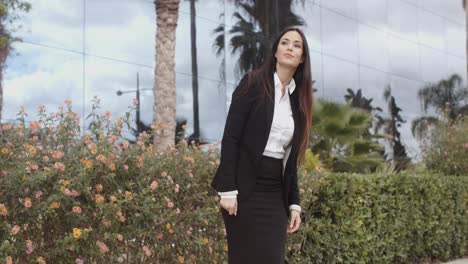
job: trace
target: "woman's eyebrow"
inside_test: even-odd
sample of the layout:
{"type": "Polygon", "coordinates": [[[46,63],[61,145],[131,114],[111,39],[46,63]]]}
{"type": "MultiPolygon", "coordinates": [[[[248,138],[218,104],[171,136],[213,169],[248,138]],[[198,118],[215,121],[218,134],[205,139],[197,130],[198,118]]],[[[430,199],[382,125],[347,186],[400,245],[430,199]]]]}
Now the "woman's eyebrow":
{"type": "MultiPolygon", "coordinates": [[[[295,42],[299,42],[298,43],[302,44],[302,41],[298,40],[293,41],[295,42]]],[[[284,38],[281,40],[285,40],[289,41],[289,39],[288,38],[284,38]]]]}

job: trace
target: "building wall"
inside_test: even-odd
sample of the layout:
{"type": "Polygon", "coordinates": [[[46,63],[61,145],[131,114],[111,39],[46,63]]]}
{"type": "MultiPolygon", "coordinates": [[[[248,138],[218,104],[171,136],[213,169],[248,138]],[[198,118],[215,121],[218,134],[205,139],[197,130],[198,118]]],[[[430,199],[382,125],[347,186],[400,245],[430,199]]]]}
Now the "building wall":
{"type": "MultiPolygon", "coordinates": [[[[33,9],[21,21],[23,28],[17,32],[24,42],[15,44],[17,54],[9,57],[4,82],[5,90],[3,122],[13,121],[20,106],[25,106],[32,121],[37,104],[43,104],[52,112],[68,98],[73,100],[75,110],[84,118],[91,110],[91,101],[94,96],[101,98],[101,109],[112,111],[112,118],[121,117],[132,103],[136,86],[136,73],[140,76],[142,120],[148,124],[152,119],[153,96],[151,90],[154,80],[156,19],[153,1],[149,0],[54,0],[46,1],[32,0],[33,9]],[[117,90],[131,91],[120,96],[116,95],[117,90]]],[[[302,27],[307,36],[311,52],[312,72],[318,91],[315,96],[343,102],[346,89],[361,89],[365,97],[373,99],[374,105],[386,109],[383,91],[389,85],[406,122],[401,131],[409,152],[414,157],[418,157],[418,146],[410,131],[411,120],[423,115],[417,95],[418,89],[455,73],[461,74],[466,85],[465,20],[461,0],[306,0],[293,2],[293,11],[307,23],[302,27]]],[[[197,13],[196,20],[199,82],[200,124],[202,135],[210,142],[220,142],[231,94],[240,77],[236,72],[238,53],[231,54],[231,47],[217,56],[214,44],[215,28],[225,24],[225,41],[233,37],[229,32],[237,22],[233,14],[242,10],[230,1],[212,0],[196,2],[197,13]],[[219,73],[225,73],[225,80],[219,73]]],[[[193,131],[190,23],[189,1],[181,1],[176,40],[177,116],[188,120],[187,136],[193,131]]]]}

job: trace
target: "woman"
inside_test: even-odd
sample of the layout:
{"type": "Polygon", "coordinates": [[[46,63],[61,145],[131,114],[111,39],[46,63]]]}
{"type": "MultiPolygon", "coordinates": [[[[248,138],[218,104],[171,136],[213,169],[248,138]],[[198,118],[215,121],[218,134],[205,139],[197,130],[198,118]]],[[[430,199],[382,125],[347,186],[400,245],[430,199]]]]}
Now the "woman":
{"type": "Polygon", "coordinates": [[[288,28],[282,32],[273,44],[272,53],[261,67],[245,75],[233,93],[224,131],[221,149],[221,161],[211,185],[221,197],[220,204],[227,235],[229,264],[243,263],[268,264],[284,263],[284,252],[286,233],[296,232],[300,225],[300,205],[297,172],[298,161],[303,163],[311,122],[313,93],[309,52],[306,39],[302,31],[296,28],[288,28]]]}

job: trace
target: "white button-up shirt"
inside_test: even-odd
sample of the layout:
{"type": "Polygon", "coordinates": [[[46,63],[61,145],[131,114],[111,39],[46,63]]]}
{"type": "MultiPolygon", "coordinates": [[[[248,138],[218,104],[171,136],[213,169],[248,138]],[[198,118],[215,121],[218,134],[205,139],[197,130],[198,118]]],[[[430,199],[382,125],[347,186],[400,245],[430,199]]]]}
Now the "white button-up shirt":
{"type": "MultiPolygon", "coordinates": [[[[273,117],[270,133],[267,142],[263,155],[282,159],[284,156],[286,147],[289,145],[293,137],[294,129],[294,122],[289,95],[293,93],[296,85],[293,77],[287,85],[283,96],[282,87],[282,83],[275,71],[274,76],[275,102],[273,117]]],[[[218,192],[219,195],[224,198],[236,198],[239,190],[232,190],[234,191],[222,192],[218,192]]],[[[288,207],[300,212],[301,208],[299,205],[293,204],[288,207]]]]}
{"type": "Polygon", "coordinates": [[[294,127],[294,122],[289,95],[293,93],[296,85],[293,78],[286,86],[285,92],[282,95],[282,84],[276,72],[274,73],[275,102],[273,119],[269,136],[263,155],[282,159],[284,156],[286,147],[291,141],[293,137],[294,127]]]}

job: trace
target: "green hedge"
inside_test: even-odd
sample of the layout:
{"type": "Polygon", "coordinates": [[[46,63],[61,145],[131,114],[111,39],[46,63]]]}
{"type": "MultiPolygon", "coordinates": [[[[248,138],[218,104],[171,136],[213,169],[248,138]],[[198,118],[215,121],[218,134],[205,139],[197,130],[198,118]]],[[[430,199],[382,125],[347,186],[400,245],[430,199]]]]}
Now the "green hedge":
{"type": "Polygon", "coordinates": [[[305,210],[303,225],[299,233],[289,238],[289,263],[417,263],[418,259],[428,258],[446,260],[462,256],[467,250],[468,220],[466,212],[467,211],[468,177],[455,177],[436,175],[383,175],[331,174],[327,176],[307,175],[301,177],[300,182],[303,189],[302,204],[305,210]]]}

